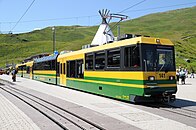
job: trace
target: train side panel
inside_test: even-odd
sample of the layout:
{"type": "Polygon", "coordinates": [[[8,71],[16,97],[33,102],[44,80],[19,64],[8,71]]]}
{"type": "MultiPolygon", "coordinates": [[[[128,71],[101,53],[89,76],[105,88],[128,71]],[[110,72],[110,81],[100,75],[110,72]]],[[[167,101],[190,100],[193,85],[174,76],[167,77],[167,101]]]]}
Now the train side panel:
{"type": "Polygon", "coordinates": [[[144,94],[144,81],[142,80],[143,76],[143,72],[110,72],[106,71],[104,72],[87,71],[83,72],[85,73],[84,79],[80,79],[68,78],[67,81],[67,86],[74,88],[75,86],[75,88],[89,92],[95,93],[97,94],[106,96],[118,99],[125,100],[129,101],[130,95],[130,94],[134,95],[138,95],[143,96],[144,94]]]}
{"type": "Polygon", "coordinates": [[[39,70],[34,70],[33,75],[33,79],[36,80],[48,83],[55,84],[56,84],[56,71],[46,70],[41,70],[37,71],[39,70]]]}

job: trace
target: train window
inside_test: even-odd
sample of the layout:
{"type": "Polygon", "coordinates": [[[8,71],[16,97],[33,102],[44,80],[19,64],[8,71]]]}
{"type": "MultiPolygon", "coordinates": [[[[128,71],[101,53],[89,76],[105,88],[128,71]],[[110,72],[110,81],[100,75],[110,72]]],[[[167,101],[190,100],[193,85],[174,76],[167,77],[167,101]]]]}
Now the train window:
{"type": "Polygon", "coordinates": [[[67,77],[76,78],[84,78],[84,65],[83,60],[74,60],[72,61],[67,61],[67,76],[66,74],[67,77]]]}
{"type": "Polygon", "coordinates": [[[23,66],[19,66],[18,69],[19,70],[23,70],[23,66]]]}
{"type": "Polygon", "coordinates": [[[147,63],[145,63],[146,67],[145,66],[146,70],[150,71],[148,70],[153,71],[154,69],[154,58],[155,56],[153,51],[151,50],[146,50],[145,56],[146,56],[145,62],[147,63]]]}
{"type": "Polygon", "coordinates": [[[77,73],[76,74],[76,78],[83,78],[84,76],[84,67],[83,60],[76,60],[76,66],[77,64],[76,69],[77,73]]]}
{"type": "Polygon", "coordinates": [[[24,67],[23,65],[23,70],[26,71],[27,70],[26,67],[27,69],[26,64],[24,67]]]}
{"type": "Polygon", "coordinates": [[[115,49],[111,50],[108,50],[108,59],[107,68],[120,68],[120,49],[115,49]]]}
{"type": "Polygon", "coordinates": [[[76,74],[75,71],[75,60],[73,61],[68,61],[67,66],[67,77],[70,77],[75,78],[76,74]]]}
{"type": "Polygon", "coordinates": [[[44,70],[50,70],[50,65],[51,67],[50,63],[51,64],[49,61],[45,61],[45,62],[40,63],[43,64],[44,70]]]}
{"type": "Polygon", "coordinates": [[[45,70],[45,66],[44,62],[40,62],[39,64],[38,62],[38,67],[39,69],[37,70],[45,70]]]}
{"type": "Polygon", "coordinates": [[[35,63],[34,68],[34,70],[40,70],[41,67],[40,67],[39,63],[35,63]]]}
{"type": "Polygon", "coordinates": [[[105,52],[103,51],[99,52],[96,52],[95,55],[95,69],[98,70],[106,68],[105,67],[105,52]]]}
{"type": "Polygon", "coordinates": [[[60,65],[60,74],[64,73],[63,72],[62,62],[60,65]]]}
{"type": "Polygon", "coordinates": [[[33,68],[33,70],[37,70],[37,63],[34,63],[33,68]]]}
{"type": "Polygon", "coordinates": [[[125,68],[135,67],[134,68],[140,67],[140,57],[139,53],[140,55],[139,51],[139,47],[137,45],[135,46],[125,48],[124,52],[125,51],[124,55],[125,53],[124,58],[124,64],[125,68]]]}
{"type": "Polygon", "coordinates": [[[85,64],[86,62],[85,67],[87,70],[92,70],[93,68],[93,54],[92,53],[90,54],[86,54],[86,58],[84,59],[86,59],[85,64]]]}
{"type": "Polygon", "coordinates": [[[34,63],[33,68],[33,70],[37,70],[37,63],[34,63]]]}
{"type": "Polygon", "coordinates": [[[51,63],[50,70],[55,70],[55,60],[50,61],[51,63]]]}
{"type": "Polygon", "coordinates": [[[71,62],[67,61],[67,70],[66,68],[67,72],[66,76],[69,77],[70,77],[70,63],[71,62]]]}
{"type": "Polygon", "coordinates": [[[30,67],[28,67],[30,66],[26,67],[26,73],[29,74],[30,74],[30,67]]]}
{"type": "Polygon", "coordinates": [[[65,63],[63,63],[63,73],[64,75],[66,70],[65,67],[65,63]]]}
{"type": "Polygon", "coordinates": [[[57,65],[56,72],[57,70],[57,74],[59,77],[60,71],[60,63],[58,61],[56,65],[57,65]]]}
{"type": "MultiPolygon", "coordinates": [[[[55,66],[55,60],[51,60],[53,61],[47,61],[43,62],[35,63],[34,68],[34,70],[57,70],[55,68],[56,64],[55,66]]],[[[25,70],[26,70],[26,69],[25,68],[25,70]]]]}
{"type": "Polygon", "coordinates": [[[158,68],[156,69],[161,70],[174,70],[175,68],[173,55],[173,51],[172,50],[164,49],[157,49],[157,59],[158,57],[157,62],[157,66],[158,68]]]}

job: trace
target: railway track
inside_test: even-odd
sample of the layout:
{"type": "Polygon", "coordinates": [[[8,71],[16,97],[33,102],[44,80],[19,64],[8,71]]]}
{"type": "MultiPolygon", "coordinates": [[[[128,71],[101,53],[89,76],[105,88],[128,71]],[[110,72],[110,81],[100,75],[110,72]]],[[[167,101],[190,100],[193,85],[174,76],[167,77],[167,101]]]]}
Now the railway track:
{"type": "Polygon", "coordinates": [[[16,88],[12,87],[8,85],[4,85],[6,86],[0,86],[0,89],[8,93],[22,101],[34,109],[38,111],[43,115],[59,126],[61,128],[65,130],[73,130],[71,129],[78,130],[85,130],[89,129],[96,130],[106,130],[103,127],[93,122],[82,117],[63,108],[43,99],[32,94],[16,88]]]}
{"type": "Polygon", "coordinates": [[[160,103],[156,104],[149,104],[145,106],[152,107],[153,107],[163,111],[165,111],[175,114],[180,115],[184,117],[190,118],[196,120],[196,111],[194,110],[189,109],[185,108],[172,105],[164,103],[160,103]]]}
{"type": "Polygon", "coordinates": [[[167,111],[181,115],[186,117],[191,118],[195,120],[196,120],[196,111],[195,110],[191,110],[186,108],[174,106],[169,104],[165,104],[166,106],[170,108],[170,109],[161,108],[161,110],[167,111]]]}

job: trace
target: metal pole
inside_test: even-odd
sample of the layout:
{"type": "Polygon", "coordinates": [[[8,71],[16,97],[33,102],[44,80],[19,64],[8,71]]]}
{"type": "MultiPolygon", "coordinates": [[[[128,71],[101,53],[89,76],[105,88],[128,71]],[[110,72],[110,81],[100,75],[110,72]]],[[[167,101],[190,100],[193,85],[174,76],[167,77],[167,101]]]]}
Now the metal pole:
{"type": "Polygon", "coordinates": [[[55,27],[56,26],[52,27],[53,35],[53,54],[56,49],[56,34],[55,27]]]}

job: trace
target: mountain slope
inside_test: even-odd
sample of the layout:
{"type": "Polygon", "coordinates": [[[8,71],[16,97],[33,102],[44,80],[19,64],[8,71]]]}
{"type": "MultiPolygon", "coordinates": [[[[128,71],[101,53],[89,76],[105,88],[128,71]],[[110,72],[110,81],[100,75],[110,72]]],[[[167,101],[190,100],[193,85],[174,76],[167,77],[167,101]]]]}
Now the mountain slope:
{"type": "MultiPolygon", "coordinates": [[[[144,16],[136,19],[126,21],[120,23],[121,29],[121,33],[133,33],[138,34],[149,35],[153,37],[168,38],[174,42],[176,50],[176,59],[177,65],[181,64],[181,65],[190,67],[191,64],[196,70],[196,11],[196,7],[191,7],[193,8],[188,8],[175,10],[161,13],[157,13],[144,16]],[[187,63],[184,59],[190,59],[192,63],[187,63]]],[[[47,27],[47,28],[40,30],[33,31],[28,33],[18,34],[0,34],[0,66],[4,66],[6,62],[9,63],[17,63],[21,61],[25,58],[32,55],[45,52],[52,53],[52,42],[52,32],[51,27],[47,27]]],[[[80,49],[82,45],[89,44],[92,40],[97,30],[98,26],[89,27],[73,26],[57,26],[56,29],[56,46],[58,51],[67,50],[76,50],[80,49]]],[[[116,28],[114,28],[113,32],[116,36],[116,28]]]]}

